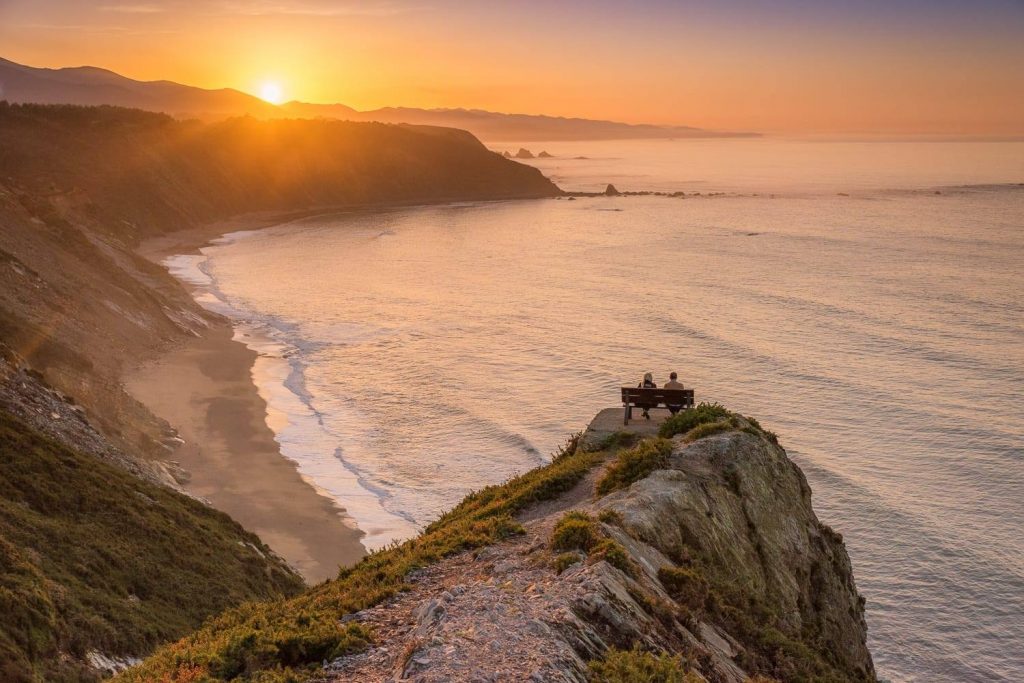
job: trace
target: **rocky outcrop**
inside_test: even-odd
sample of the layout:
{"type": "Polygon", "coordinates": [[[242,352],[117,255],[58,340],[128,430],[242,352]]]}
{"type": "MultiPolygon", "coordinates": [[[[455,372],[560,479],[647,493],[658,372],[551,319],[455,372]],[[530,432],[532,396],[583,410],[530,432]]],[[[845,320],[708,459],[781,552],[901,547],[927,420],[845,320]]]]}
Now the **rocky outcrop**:
{"type": "Polygon", "coordinates": [[[536,156],[529,150],[525,148],[520,148],[514,156],[514,158],[519,159],[532,159],[536,156]]]}
{"type": "MultiPolygon", "coordinates": [[[[622,516],[621,541],[639,558],[650,548],[673,562],[687,566],[698,564],[710,583],[726,593],[734,592],[733,603],[749,603],[753,609],[770,613],[771,627],[797,642],[812,640],[850,678],[870,680],[875,675],[867,646],[863,602],[856,590],[851,565],[840,535],[819,522],[811,506],[811,491],[803,474],[780,447],[759,436],[736,429],[675,448],[667,468],[659,470],[625,490],[608,495],[600,505],[622,516]]],[[[648,562],[640,561],[646,572],[654,569],[648,562]]]]}
{"type": "Polygon", "coordinates": [[[371,628],[378,644],[359,654],[334,660],[323,672],[330,681],[588,681],[588,662],[601,659],[612,647],[679,654],[695,680],[741,683],[756,673],[781,680],[875,680],[862,609],[841,537],[820,523],[811,508],[811,493],[803,474],[769,438],[743,420],[730,430],[691,442],[678,436],[664,465],[626,488],[596,498],[593,493],[600,468],[559,499],[537,505],[520,515],[525,534],[479,551],[461,554],[413,574],[409,592],[347,618],[371,628]],[[568,513],[587,515],[606,547],[620,550],[559,552],[551,547],[556,525],[568,513]]]}

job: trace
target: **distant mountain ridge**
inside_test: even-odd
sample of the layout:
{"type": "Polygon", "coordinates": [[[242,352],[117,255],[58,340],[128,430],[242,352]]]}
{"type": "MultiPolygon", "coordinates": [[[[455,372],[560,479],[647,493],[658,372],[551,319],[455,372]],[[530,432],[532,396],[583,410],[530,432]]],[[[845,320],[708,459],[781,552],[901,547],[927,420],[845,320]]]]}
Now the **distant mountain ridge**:
{"type": "Polygon", "coordinates": [[[204,118],[245,115],[271,117],[279,115],[275,106],[250,95],[231,89],[210,90],[164,81],[137,81],[104,69],[88,66],[53,69],[29,67],[0,58],[0,99],[15,103],[98,105],[111,105],[204,118]]]}
{"type": "Polygon", "coordinates": [[[368,111],[359,111],[342,104],[314,104],[295,101],[278,106],[231,88],[212,90],[165,81],[138,81],[105,69],[88,66],[55,69],[31,67],[0,58],[0,99],[15,103],[98,105],[104,104],[161,112],[181,118],[212,119],[246,115],[262,118],[332,118],[344,120],[428,125],[463,129],[486,141],[516,141],[677,138],[684,137],[741,137],[757,135],[753,133],[719,132],[684,126],[667,126],[539,115],[501,113],[472,109],[425,109],[405,107],[389,107],[368,111]]]}

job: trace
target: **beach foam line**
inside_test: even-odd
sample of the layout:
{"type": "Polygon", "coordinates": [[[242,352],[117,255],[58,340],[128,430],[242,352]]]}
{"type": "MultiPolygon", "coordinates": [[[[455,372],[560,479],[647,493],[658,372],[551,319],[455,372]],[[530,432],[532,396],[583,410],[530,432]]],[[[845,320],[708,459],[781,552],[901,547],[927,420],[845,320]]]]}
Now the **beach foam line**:
{"type": "MultiPolygon", "coordinates": [[[[395,540],[414,537],[421,529],[409,516],[387,510],[385,505],[391,494],[381,487],[372,485],[367,477],[352,463],[345,460],[341,436],[329,431],[305,388],[303,363],[299,345],[290,343],[285,326],[243,310],[232,304],[219,288],[209,264],[211,247],[204,247],[199,254],[174,255],[163,260],[163,264],[174,277],[189,285],[194,299],[205,308],[228,318],[232,322],[233,339],[257,353],[251,375],[254,385],[267,406],[266,423],[273,433],[282,455],[294,463],[303,479],[320,494],[335,501],[344,511],[343,520],[356,525],[365,535],[360,541],[369,550],[380,549],[395,540]]],[[[226,244],[253,235],[256,231],[240,231],[216,240],[214,244],[226,244]]]]}

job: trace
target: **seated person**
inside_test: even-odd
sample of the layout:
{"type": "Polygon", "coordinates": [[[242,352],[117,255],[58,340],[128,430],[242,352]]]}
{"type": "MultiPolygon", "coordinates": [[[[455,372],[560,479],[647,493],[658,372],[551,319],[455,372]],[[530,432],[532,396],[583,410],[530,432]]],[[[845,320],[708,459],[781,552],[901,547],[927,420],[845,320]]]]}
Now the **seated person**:
{"type": "MultiPolygon", "coordinates": [[[[640,388],[657,388],[657,386],[653,379],[652,373],[648,372],[644,375],[642,382],[637,386],[640,388]]],[[[642,413],[643,417],[650,420],[649,409],[656,407],[657,404],[637,404],[637,407],[642,408],[642,413]]]]}
{"type": "MultiPolygon", "coordinates": [[[[685,388],[683,384],[677,380],[677,372],[671,372],[669,381],[664,385],[663,389],[678,389],[680,390],[685,388]]],[[[674,415],[680,411],[683,405],[675,405],[667,404],[667,409],[674,415]]]]}

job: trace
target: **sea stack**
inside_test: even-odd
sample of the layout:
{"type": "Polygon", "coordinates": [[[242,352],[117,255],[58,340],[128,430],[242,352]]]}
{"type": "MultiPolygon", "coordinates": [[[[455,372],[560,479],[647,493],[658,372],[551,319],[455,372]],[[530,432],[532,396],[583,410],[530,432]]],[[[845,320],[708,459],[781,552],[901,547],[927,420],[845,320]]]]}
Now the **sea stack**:
{"type": "Polygon", "coordinates": [[[617,196],[622,195],[613,184],[608,184],[604,192],[605,196],[617,196]]]}
{"type": "Polygon", "coordinates": [[[521,159],[531,159],[535,158],[532,152],[525,148],[520,148],[516,154],[514,158],[521,159]]]}

